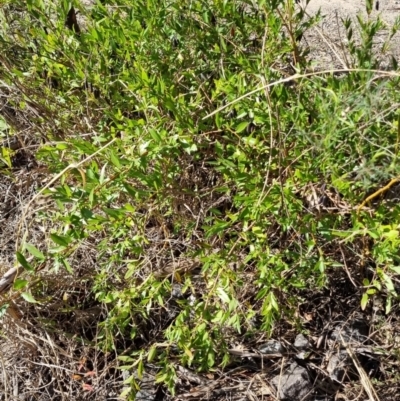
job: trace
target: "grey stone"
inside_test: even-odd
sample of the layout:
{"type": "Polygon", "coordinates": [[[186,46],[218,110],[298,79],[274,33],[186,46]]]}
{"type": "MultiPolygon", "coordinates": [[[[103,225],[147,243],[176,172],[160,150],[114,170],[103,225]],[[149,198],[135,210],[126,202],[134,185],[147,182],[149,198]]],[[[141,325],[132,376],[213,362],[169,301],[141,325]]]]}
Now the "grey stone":
{"type": "Polygon", "coordinates": [[[276,340],[270,340],[265,343],[259,346],[258,350],[262,353],[265,354],[281,354],[284,352],[284,348],[280,342],[276,340]]]}
{"type": "Polygon", "coordinates": [[[136,398],[136,401],[154,401],[156,395],[154,391],[140,390],[136,393],[135,400],[136,398]]]}
{"type": "Polygon", "coordinates": [[[298,349],[298,350],[302,350],[307,348],[310,346],[310,342],[308,340],[303,334],[298,334],[300,335],[297,335],[294,343],[294,347],[298,349]]]}
{"type": "Polygon", "coordinates": [[[368,326],[365,320],[360,319],[356,319],[352,321],[345,324],[338,325],[331,334],[330,338],[335,341],[342,345],[347,344],[357,344],[363,343],[367,340],[369,331],[368,326]]]}
{"type": "Polygon", "coordinates": [[[340,382],[344,375],[345,371],[345,367],[349,365],[350,361],[349,355],[346,350],[342,350],[330,356],[329,362],[327,367],[327,371],[329,374],[331,379],[340,382]]]}
{"type": "MultiPolygon", "coordinates": [[[[137,372],[130,373],[129,371],[122,371],[122,377],[124,381],[128,379],[132,374],[138,382],[140,386],[140,390],[135,394],[135,401],[154,401],[156,397],[157,387],[156,381],[154,376],[145,372],[143,374],[143,378],[139,379],[137,372]]],[[[122,390],[126,390],[129,386],[125,386],[122,390]]]]}
{"type": "Polygon", "coordinates": [[[183,297],[182,290],[183,286],[182,285],[178,283],[174,283],[172,286],[171,293],[172,298],[181,298],[183,297]]]}
{"type": "Polygon", "coordinates": [[[311,391],[312,387],[307,370],[296,363],[292,363],[289,368],[284,374],[280,375],[274,377],[271,382],[277,391],[277,396],[279,400],[299,401],[306,397],[311,391]]]}
{"type": "Polygon", "coordinates": [[[304,360],[308,358],[311,354],[311,352],[309,351],[302,351],[296,354],[296,358],[300,360],[304,360]]]}

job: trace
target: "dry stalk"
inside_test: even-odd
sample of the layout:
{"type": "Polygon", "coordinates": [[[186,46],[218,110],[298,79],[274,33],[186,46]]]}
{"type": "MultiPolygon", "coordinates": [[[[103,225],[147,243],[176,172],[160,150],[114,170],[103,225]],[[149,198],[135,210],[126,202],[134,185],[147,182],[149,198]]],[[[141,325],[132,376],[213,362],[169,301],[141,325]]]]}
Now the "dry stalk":
{"type": "Polygon", "coordinates": [[[352,349],[347,343],[344,339],[342,335],[340,334],[341,339],[345,347],[347,352],[351,358],[360,376],[360,380],[363,387],[369,398],[369,401],[379,401],[378,395],[377,394],[368,376],[363,368],[360,363],[356,355],[352,349]]]}

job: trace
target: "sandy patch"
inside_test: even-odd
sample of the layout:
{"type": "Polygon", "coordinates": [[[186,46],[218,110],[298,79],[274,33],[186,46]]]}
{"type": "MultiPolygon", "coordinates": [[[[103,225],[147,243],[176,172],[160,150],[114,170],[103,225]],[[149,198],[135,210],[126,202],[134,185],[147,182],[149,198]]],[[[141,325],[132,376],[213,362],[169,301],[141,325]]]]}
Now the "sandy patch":
{"type": "MultiPolygon", "coordinates": [[[[322,21],[314,28],[309,30],[304,36],[304,44],[310,47],[311,53],[311,57],[315,62],[318,68],[334,67],[340,68],[351,62],[346,47],[346,32],[343,25],[342,19],[351,18],[354,22],[354,36],[359,43],[359,25],[357,21],[357,14],[366,19],[368,18],[365,6],[365,1],[359,0],[311,0],[306,6],[306,0],[301,0],[302,6],[306,8],[306,12],[310,15],[315,15],[319,9],[323,17],[322,21]]],[[[381,68],[390,68],[390,62],[392,55],[400,64],[400,34],[398,33],[391,39],[389,49],[383,53],[381,51],[382,46],[387,38],[391,27],[392,27],[397,17],[400,17],[400,0],[373,0],[373,8],[370,18],[375,19],[379,17],[385,22],[386,28],[379,32],[375,37],[374,46],[376,53],[381,61],[381,68]]]]}

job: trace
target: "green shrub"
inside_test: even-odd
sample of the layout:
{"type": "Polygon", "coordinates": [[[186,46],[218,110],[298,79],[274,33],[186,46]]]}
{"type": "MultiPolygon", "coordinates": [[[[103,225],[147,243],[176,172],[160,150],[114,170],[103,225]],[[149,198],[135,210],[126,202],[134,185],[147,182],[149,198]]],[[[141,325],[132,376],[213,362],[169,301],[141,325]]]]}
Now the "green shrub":
{"type": "MultiPolygon", "coordinates": [[[[30,233],[25,234],[18,258],[25,266],[27,253],[56,270],[62,268],[73,271],[77,250],[88,246],[96,248],[92,295],[108,307],[108,316],[100,323],[99,346],[121,352],[119,339],[128,339],[133,343],[131,354],[121,356],[126,369],[137,368],[140,378],[147,362],[155,362],[160,369],[158,379],[173,391],[175,379],[174,360],[205,371],[230,362],[229,349],[245,335],[272,334],[275,322],[283,318],[295,324],[295,311],[304,289],[329,285],[329,271],[343,268],[347,257],[357,260],[351,270],[355,281],[367,289],[361,302],[364,308],[370,296],[386,287],[388,306],[397,295],[391,277],[398,269],[398,206],[380,202],[373,215],[356,207],[382,183],[400,175],[398,164],[399,125],[397,76],[364,69],[380,67],[370,46],[381,22],[358,20],[362,35],[361,46],[351,41],[352,22],[345,21],[355,69],[342,74],[308,72],[307,52],[296,40],[320,18],[309,19],[289,1],[259,1],[257,6],[245,1],[176,2],[178,1],[118,1],[97,2],[89,9],[75,1],[80,33],[65,26],[71,2],[21,1],[2,6],[3,33],[13,33],[12,41],[1,40],[8,59],[1,68],[2,79],[15,89],[11,100],[15,109],[34,108],[30,129],[44,139],[36,158],[60,179],[43,190],[58,206],[43,215],[54,227],[49,236],[46,257],[27,245],[30,233]],[[172,295],[176,284],[180,286],[178,298],[172,295]]],[[[132,375],[130,392],[138,388],[132,375]]]]}

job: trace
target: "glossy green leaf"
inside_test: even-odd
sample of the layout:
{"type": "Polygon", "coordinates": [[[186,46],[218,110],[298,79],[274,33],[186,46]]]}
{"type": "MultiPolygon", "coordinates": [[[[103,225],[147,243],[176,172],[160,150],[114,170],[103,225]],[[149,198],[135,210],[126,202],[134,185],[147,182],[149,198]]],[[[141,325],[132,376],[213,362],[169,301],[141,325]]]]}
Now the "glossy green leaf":
{"type": "Polygon", "coordinates": [[[23,255],[19,252],[17,252],[16,255],[18,261],[21,265],[22,267],[31,272],[34,271],[33,267],[30,265],[23,255]]]}

